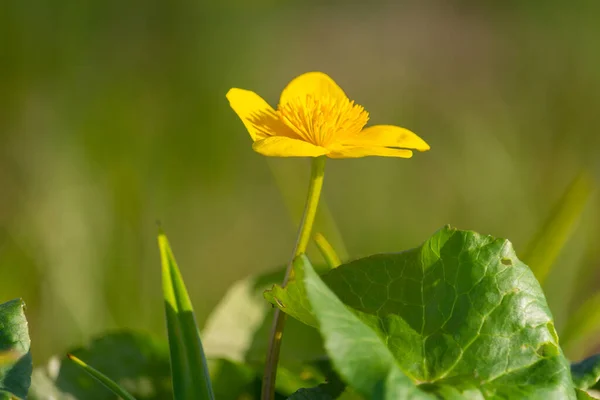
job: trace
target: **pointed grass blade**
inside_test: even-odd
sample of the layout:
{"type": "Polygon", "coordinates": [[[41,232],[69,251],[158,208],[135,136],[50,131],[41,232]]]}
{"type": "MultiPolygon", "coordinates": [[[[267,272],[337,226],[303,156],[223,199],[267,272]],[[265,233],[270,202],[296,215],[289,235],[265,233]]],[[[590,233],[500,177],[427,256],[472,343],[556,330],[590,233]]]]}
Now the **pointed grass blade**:
{"type": "Polygon", "coordinates": [[[122,388],[116,383],[102,373],[71,354],[67,354],[67,357],[77,365],[83,369],[83,370],[102,384],[109,390],[116,395],[125,400],[135,400],[135,398],[124,389],[122,388]]]}
{"type": "Polygon", "coordinates": [[[162,280],[171,363],[174,396],[175,400],[197,400],[214,399],[213,393],[206,360],[191,302],[178,267],[166,236],[161,232],[158,237],[162,266],[162,280]]]}
{"type": "Polygon", "coordinates": [[[597,337],[600,330],[600,293],[597,293],[588,299],[570,316],[560,334],[561,345],[569,357],[579,358],[583,356],[594,348],[598,343],[597,337]]]}
{"type": "Polygon", "coordinates": [[[588,201],[594,190],[593,178],[583,171],[573,180],[540,228],[530,244],[522,258],[523,262],[531,268],[539,282],[543,284],[556,259],[572,234],[578,223],[588,201]]]}

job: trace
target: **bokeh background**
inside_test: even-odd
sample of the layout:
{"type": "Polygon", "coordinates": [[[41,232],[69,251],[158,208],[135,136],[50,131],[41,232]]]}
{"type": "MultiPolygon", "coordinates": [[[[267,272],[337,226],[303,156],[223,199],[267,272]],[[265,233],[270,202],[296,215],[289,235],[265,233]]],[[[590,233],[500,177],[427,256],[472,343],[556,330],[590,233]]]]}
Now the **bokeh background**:
{"type": "MultiPolygon", "coordinates": [[[[7,1],[0,4],[0,302],[19,297],[26,299],[36,364],[105,331],[126,327],[164,335],[158,252],[155,239],[157,220],[168,233],[201,323],[234,280],[284,264],[293,246],[296,221],[302,205],[308,174],[307,160],[268,160],[251,151],[250,138],[224,97],[232,86],[257,91],[274,104],[287,81],[304,72],[318,70],[328,73],[371,114],[371,122],[396,124],[410,128],[431,143],[432,150],[408,160],[371,158],[328,162],[324,195],[326,213],[320,216],[319,228],[351,257],[415,247],[445,223],[511,239],[522,252],[571,180],[584,168],[598,177],[600,110],[600,4],[596,1],[397,1],[381,2],[243,0],[171,2],[157,0],[103,1],[7,1]]],[[[600,203],[594,198],[552,273],[547,288],[558,327],[596,288],[600,274],[600,203]]]]}

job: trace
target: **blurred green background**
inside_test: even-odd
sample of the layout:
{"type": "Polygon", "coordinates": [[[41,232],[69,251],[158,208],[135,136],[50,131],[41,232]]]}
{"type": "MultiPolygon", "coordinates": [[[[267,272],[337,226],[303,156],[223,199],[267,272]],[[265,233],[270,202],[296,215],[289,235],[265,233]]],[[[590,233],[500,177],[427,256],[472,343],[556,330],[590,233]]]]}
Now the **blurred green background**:
{"type": "MultiPolygon", "coordinates": [[[[291,251],[308,176],[308,161],[295,159],[269,160],[252,152],[250,138],[224,97],[229,87],[251,88],[275,104],[281,89],[296,75],[312,70],[325,71],[371,113],[371,124],[395,124],[410,128],[430,143],[432,150],[410,160],[374,158],[329,161],[323,196],[338,227],[321,222],[320,228],[352,257],[415,247],[445,223],[511,239],[521,252],[574,176],[583,168],[598,173],[600,142],[600,31],[598,2],[391,1],[387,2],[279,1],[166,2],[157,0],[103,1],[3,1],[0,8],[0,302],[21,296],[26,302],[36,364],[107,330],[127,327],[164,335],[156,220],[160,220],[171,240],[201,323],[231,283],[247,275],[284,264],[291,251]]],[[[600,204],[595,197],[550,277],[547,290],[559,328],[569,314],[596,289],[600,272],[600,204]]]]}

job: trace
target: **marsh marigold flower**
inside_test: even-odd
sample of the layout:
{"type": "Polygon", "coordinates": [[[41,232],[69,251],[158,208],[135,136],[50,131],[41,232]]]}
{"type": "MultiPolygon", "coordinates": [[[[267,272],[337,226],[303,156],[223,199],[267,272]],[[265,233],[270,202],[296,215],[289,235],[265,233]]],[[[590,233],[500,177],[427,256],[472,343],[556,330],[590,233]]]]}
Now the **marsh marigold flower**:
{"type": "Polygon", "coordinates": [[[281,94],[279,104],[276,111],[256,93],[246,90],[233,88],[227,94],[230,105],[240,118],[249,132],[253,142],[253,149],[262,155],[280,157],[316,157],[325,155],[331,158],[352,158],[368,156],[384,156],[410,158],[413,150],[424,151],[431,149],[427,143],[411,131],[400,127],[389,125],[377,125],[365,128],[370,115],[362,107],[350,100],[339,86],[326,74],[319,72],[310,72],[299,76],[291,81],[281,94]]]}

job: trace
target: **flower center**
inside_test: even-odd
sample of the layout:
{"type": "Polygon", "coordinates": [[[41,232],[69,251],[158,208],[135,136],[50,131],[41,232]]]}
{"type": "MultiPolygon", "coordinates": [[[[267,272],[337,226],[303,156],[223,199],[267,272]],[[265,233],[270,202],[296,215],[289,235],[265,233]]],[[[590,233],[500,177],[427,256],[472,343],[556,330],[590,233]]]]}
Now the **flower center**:
{"type": "Polygon", "coordinates": [[[346,98],[332,97],[327,96],[316,98],[308,93],[305,98],[299,97],[284,104],[279,104],[277,112],[282,121],[304,140],[318,146],[325,147],[343,136],[349,136],[358,134],[366,124],[369,118],[368,114],[363,107],[346,98]]]}

